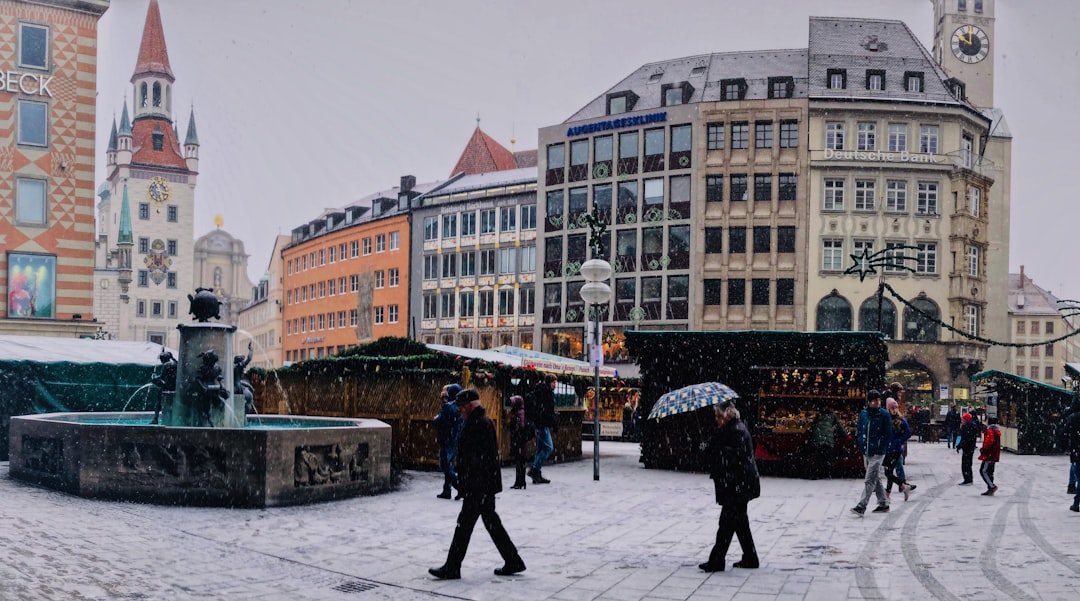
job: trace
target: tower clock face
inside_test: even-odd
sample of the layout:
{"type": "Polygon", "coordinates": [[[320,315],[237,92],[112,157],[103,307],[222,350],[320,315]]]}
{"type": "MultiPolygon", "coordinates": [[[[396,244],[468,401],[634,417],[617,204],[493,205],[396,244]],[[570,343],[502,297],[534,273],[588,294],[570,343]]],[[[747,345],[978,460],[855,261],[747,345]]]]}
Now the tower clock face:
{"type": "Polygon", "coordinates": [[[990,48],[989,39],[986,33],[978,27],[973,25],[963,25],[955,30],[951,38],[951,50],[958,60],[971,64],[982,61],[988,56],[990,48]]]}
{"type": "Polygon", "coordinates": [[[152,201],[158,204],[163,204],[169,199],[170,191],[168,184],[161,176],[152,178],[148,187],[148,193],[152,201]]]}

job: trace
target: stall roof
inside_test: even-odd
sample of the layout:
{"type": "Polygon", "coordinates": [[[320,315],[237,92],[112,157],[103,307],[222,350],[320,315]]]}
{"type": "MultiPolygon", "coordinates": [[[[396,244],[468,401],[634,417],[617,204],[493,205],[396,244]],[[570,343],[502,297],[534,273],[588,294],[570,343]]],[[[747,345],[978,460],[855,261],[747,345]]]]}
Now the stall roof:
{"type": "Polygon", "coordinates": [[[1056,386],[1033,380],[1010,373],[997,370],[986,370],[975,374],[972,378],[972,382],[997,378],[1016,381],[1034,385],[1065,394],[1071,395],[1073,391],[1056,386]]]}
{"type": "Polygon", "coordinates": [[[1065,363],[1065,370],[1067,374],[1075,378],[1080,377],[1080,363],[1065,363]]]}
{"type": "Polygon", "coordinates": [[[21,361],[47,363],[63,362],[80,364],[95,363],[118,364],[153,365],[159,363],[158,357],[163,347],[158,344],[147,342],[121,341],[88,339],[6,335],[0,337],[0,362],[10,362],[21,361]]]}
{"type": "MultiPolygon", "coordinates": [[[[586,362],[529,350],[504,346],[493,349],[483,350],[428,343],[427,347],[434,350],[487,361],[496,362],[511,366],[517,366],[534,369],[540,371],[558,373],[569,373],[577,375],[593,375],[595,367],[586,362]]],[[[610,367],[600,367],[600,375],[607,377],[616,377],[616,370],[610,367]]]]}

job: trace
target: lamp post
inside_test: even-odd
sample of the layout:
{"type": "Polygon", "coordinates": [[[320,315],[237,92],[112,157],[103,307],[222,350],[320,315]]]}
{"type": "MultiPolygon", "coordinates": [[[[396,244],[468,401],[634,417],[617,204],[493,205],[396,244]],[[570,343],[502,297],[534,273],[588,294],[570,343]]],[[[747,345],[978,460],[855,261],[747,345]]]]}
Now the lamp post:
{"type": "Polygon", "coordinates": [[[583,263],[580,270],[586,281],[580,291],[581,298],[592,308],[593,316],[592,336],[590,340],[590,361],[595,369],[595,392],[593,401],[594,421],[593,444],[594,468],[594,480],[599,480],[599,444],[600,432],[599,415],[600,393],[600,367],[603,362],[603,351],[601,333],[601,313],[603,306],[607,304],[611,295],[611,287],[606,283],[612,272],[611,264],[601,259],[594,258],[583,263]]]}

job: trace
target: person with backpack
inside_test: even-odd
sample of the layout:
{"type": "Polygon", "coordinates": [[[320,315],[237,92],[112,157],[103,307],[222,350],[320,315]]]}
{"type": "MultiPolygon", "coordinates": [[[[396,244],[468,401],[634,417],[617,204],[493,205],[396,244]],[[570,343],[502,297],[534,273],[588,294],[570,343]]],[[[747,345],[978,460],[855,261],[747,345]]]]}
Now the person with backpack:
{"type": "Polygon", "coordinates": [[[457,394],[463,389],[457,383],[444,386],[440,394],[441,404],[440,412],[433,418],[437,430],[439,450],[439,460],[440,468],[444,475],[443,491],[436,496],[441,499],[451,499],[451,487],[457,488],[458,480],[454,465],[456,457],[458,440],[463,423],[462,418],[454,402],[457,394]]]}
{"type": "Polygon", "coordinates": [[[543,381],[536,386],[532,393],[532,406],[534,413],[532,420],[535,426],[536,444],[536,450],[533,462],[527,474],[532,479],[534,484],[546,484],[551,482],[542,475],[542,468],[553,452],[552,431],[556,424],[556,417],[554,405],[554,393],[557,383],[557,375],[548,373],[543,381]]]}

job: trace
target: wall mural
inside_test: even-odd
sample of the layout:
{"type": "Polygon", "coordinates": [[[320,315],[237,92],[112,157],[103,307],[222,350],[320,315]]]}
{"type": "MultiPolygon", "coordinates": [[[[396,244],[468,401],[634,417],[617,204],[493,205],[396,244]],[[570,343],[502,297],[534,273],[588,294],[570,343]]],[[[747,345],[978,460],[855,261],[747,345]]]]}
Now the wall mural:
{"type": "Polygon", "coordinates": [[[51,255],[8,253],[8,317],[48,319],[55,319],[56,256],[51,255]]]}

